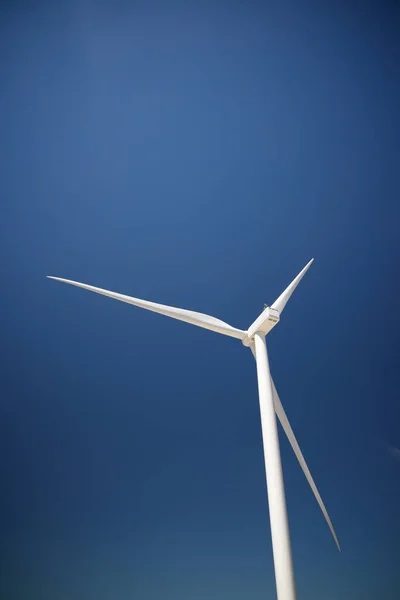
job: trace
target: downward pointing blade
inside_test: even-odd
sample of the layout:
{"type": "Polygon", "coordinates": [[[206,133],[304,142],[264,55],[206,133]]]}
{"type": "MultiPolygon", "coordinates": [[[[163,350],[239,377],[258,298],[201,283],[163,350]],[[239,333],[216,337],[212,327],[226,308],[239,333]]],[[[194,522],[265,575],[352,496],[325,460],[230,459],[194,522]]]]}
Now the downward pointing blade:
{"type": "Polygon", "coordinates": [[[271,378],[274,398],[275,411],[297,458],[307,480],[319,505],[328,525],[340,552],[341,549],[337,537],[330,519],[324,504],[313,479],[307,465],[291,427],[277,392],[276,388],[272,379],[271,378]]]}
{"type": "MultiPolygon", "coordinates": [[[[335,531],[324,504],[313,479],[307,465],[294,434],[286,415],[275,386],[275,385],[271,377],[271,380],[273,391],[275,411],[292,448],[319,505],[329,527],[339,551],[341,550],[335,531]]],[[[254,342],[250,347],[255,359],[255,353],[254,342]]]]}
{"type": "Polygon", "coordinates": [[[48,278],[88,290],[136,306],[182,321],[222,334],[237,338],[242,340],[247,334],[243,331],[232,327],[228,324],[218,319],[211,316],[193,311],[168,306],[128,296],[70,280],[56,277],[48,276],[48,278]]]}
{"type": "Polygon", "coordinates": [[[280,313],[282,312],[291,296],[301,280],[311,265],[314,260],[312,258],[309,262],[298,275],[284,291],[272,305],[271,308],[276,309],[280,313]]]}

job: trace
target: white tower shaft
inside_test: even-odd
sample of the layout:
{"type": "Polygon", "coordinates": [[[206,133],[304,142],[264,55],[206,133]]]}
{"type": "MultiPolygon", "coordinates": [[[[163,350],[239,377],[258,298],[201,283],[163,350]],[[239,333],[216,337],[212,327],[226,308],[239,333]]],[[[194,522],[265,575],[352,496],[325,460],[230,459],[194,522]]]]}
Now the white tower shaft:
{"type": "Polygon", "coordinates": [[[267,486],[273,555],[278,600],[296,600],[296,595],[286,503],[282,469],[277,425],[275,413],[272,384],[265,335],[258,331],[254,336],[258,383],[260,408],[267,486]]]}

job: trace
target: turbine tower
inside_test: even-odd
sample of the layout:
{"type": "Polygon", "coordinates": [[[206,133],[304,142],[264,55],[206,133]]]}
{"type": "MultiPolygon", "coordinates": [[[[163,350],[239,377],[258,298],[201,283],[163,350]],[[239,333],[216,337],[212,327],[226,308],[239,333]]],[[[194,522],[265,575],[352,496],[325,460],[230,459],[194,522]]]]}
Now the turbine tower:
{"type": "Polygon", "coordinates": [[[66,279],[49,276],[49,278],[76,286],[130,304],[241,340],[243,345],[250,348],[256,360],[262,432],[273,554],[277,594],[278,600],[296,600],[296,595],[288,521],[279,443],[276,414],[325,518],[339,550],[339,543],[330,519],[290,425],[271,376],[266,341],[266,336],[279,321],[282,313],[289,299],[313,261],[313,258],[271,306],[267,306],[247,331],[235,328],[220,320],[211,316],[189,310],[181,309],[139,299],[66,279]]]}

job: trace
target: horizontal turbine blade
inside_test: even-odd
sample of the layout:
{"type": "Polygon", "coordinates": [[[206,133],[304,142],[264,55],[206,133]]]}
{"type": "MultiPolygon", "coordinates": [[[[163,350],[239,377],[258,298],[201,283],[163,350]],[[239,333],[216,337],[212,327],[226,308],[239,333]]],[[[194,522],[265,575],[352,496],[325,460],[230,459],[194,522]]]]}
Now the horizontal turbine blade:
{"type": "Polygon", "coordinates": [[[311,265],[314,260],[312,258],[309,262],[298,275],[284,291],[277,299],[272,305],[271,308],[276,309],[280,313],[282,312],[291,296],[301,280],[311,265]]]}
{"type": "Polygon", "coordinates": [[[170,317],[182,321],[228,336],[243,340],[246,336],[246,332],[235,328],[224,322],[211,316],[201,313],[183,309],[168,306],[128,296],[92,286],[70,280],[57,277],[48,276],[49,279],[60,281],[78,287],[107,296],[114,299],[170,317]]]}
{"type": "Polygon", "coordinates": [[[340,545],[332,524],[324,504],[313,479],[293,432],[279,397],[273,380],[271,379],[273,390],[275,410],[279,420],[295,454],[307,480],[311,488],[323,514],[329,527],[337,546],[340,552],[340,545]]]}

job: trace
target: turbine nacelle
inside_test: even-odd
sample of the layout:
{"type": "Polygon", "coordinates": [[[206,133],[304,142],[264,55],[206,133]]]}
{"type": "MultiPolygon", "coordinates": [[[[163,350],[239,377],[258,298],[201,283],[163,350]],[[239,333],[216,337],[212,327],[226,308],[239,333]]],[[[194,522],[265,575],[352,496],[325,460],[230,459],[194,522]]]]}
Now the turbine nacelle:
{"type": "Polygon", "coordinates": [[[264,310],[248,329],[246,333],[246,337],[242,341],[243,345],[250,347],[253,342],[254,335],[258,332],[264,333],[265,335],[269,333],[275,325],[279,322],[280,318],[280,313],[275,309],[271,307],[266,307],[264,310]]]}

